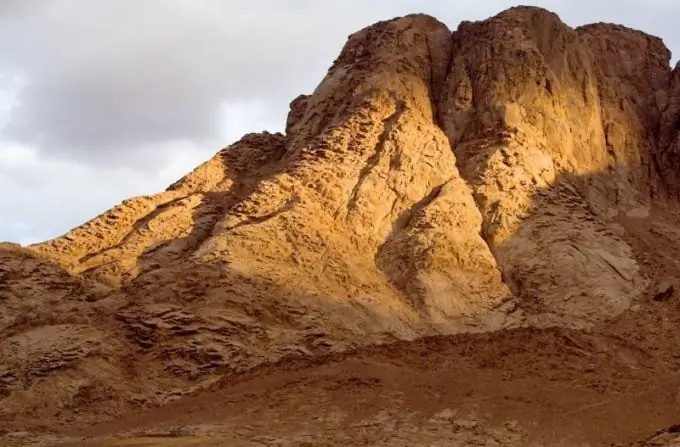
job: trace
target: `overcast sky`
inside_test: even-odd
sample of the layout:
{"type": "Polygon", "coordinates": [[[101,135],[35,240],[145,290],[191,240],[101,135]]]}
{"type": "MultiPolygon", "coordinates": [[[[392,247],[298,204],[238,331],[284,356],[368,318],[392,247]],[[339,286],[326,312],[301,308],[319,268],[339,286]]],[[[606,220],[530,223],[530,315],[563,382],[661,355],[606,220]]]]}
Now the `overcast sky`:
{"type": "MultiPolygon", "coordinates": [[[[430,13],[454,29],[461,20],[480,20],[516,4],[498,0],[185,0],[0,0],[0,239],[26,244],[55,237],[131,196],[158,192],[248,131],[283,131],[289,102],[300,93],[311,93],[339,52],[348,35],[376,21],[416,12],[430,13]]],[[[550,0],[523,3],[542,6],[559,14],[571,26],[600,21],[624,24],[663,37],[670,49],[680,53],[680,0],[550,0]]]]}

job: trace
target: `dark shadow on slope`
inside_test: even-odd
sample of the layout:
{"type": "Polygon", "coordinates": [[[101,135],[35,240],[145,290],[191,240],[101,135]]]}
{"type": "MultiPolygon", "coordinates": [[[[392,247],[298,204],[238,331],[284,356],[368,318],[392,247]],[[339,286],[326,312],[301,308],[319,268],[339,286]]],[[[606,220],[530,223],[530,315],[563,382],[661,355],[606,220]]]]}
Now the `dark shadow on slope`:
{"type": "MultiPolygon", "coordinates": [[[[512,195],[507,196],[495,208],[487,204],[483,234],[487,240],[503,272],[503,277],[528,311],[549,311],[597,322],[614,317],[626,310],[642,295],[659,280],[661,265],[673,265],[671,252],[666,248],[676,245],[674,230],[665,231],[661,222],[665,218],[667,228],[680,228],[680,222],[660,204],[655,204],[627,183],[625,174],[614,168],[611,172],[585,175],[564,174],[557,177],[552,186],[535,190],[530,197],[530,204],[526,210],[520,207],[514,210],[519,216],[503,214],[513,210],[512,195]],[[651,250],[658,266],[653,268],[643,259],[651,250]],[[515,227],[508,237],[495,238],[494,232],[515,227]],[[646,239],[648,243],[646,249],[639,243],[646,239]]],[[[675,272],[680,275],[680,265],[675,264],[675,272]]]]}

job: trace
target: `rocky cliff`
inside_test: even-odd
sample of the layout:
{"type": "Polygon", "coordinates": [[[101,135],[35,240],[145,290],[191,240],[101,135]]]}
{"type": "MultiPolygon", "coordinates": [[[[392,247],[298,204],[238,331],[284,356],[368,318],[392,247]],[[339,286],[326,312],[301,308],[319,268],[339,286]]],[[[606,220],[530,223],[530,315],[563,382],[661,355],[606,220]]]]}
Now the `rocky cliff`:
{"type": "Polygon", "coordinates": [[[550,11],[518,6],[481,22],[462,22],[454,32],[432,17],[418,14],[381,22],[353,34],[314,93],[293,99],[284,134],[248,134],[157,195],[132,198],[57,239],[25,248],[0,246],[0,356],[0,416],[6,420],[100,420],[141,406],[156,405],[215,386],[224,376],[292,356],[321,356],[375,344],[435,335],[557,328],[638,338],[639,350],[670,367],[666,333],[645,327],[668,313],[680,267],[675,255],[680,247],[680,221],[677,216],[680,183],[680,68],[670,69],[670,53],[660,39],[618,25],[596,24],[571,29],[550,11]],[[664,293],[664,305],[649,299],[664,293]]]}

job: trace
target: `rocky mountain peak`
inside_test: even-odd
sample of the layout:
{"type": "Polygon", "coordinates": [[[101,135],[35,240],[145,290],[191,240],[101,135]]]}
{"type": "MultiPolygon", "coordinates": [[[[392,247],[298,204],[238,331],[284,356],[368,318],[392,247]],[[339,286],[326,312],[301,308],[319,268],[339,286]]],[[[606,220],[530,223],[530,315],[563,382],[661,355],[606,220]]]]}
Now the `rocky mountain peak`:
{"type": "MultiPolygon", "coordinates": [[[[542,8],[519,6],[482,21],[461,23],[454,32],[431,16],[415,14],[380,22],[352,34],[316,90],[292,100],[284,134],[248,134],[156,195],[131,198],[56,239],[25,248],[0,246],[0,357],[6,360],[0,371],[0,419],[18,420],[33,431],[37,420],[61,421],[65,414],[86,424],[137,408],[164,405],[181,396],[225,386],[233,375],[268,368],[292,357],[342,360],[359,348],[358,358],[374,358],[383,342],[397,342],[405,359],[435,355],[414,341],[434,336],[468,365],[473,376],[498,363],[496,355],[520,360],[503,363],[504,378],[533,377],[532,388],[563,380],[589,380],[593,369],[622,377],[618,382],[578,392],[582,402],[566,400],[564,413],[573,415],[611,394],[628,392],[626,380],[652,381],[678,362],[668,348],[680,318],[671,298],[673,281],[679,276],[680,223],[677,218],[680,166],[680,71],[670,69],[670,53],[660,39],[622,26],[602,23],[572,28],[542,8]],[[551,372],[553,358],[562,358],[580,373],[558,377],[549,372],[535,377],[523,369],[528,360],[551,372]],[[457,348],[462,345],[479,347],[480,355],[457,348]]],[[[518,423],[531,436],[532,427],[556,422],[538,410],[518,423]]],[[[640,422],[651,435],[655,421],[640,422]]],[[[540,399],[523,396],[538,407],[540,399]]]]}

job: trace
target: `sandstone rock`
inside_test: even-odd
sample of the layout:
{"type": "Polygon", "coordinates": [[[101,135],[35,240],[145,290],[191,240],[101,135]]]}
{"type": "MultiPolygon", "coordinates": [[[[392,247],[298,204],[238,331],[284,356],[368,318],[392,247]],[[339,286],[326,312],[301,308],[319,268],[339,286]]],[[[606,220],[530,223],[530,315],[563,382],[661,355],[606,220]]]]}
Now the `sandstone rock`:
{"type": "Polygon", "coordinates": [[[676,287],[675,282],[669,279],[663,279],[657,286],[653,298],[656,301],[665,301],[672,297],[675,293],[676,287]]]}

